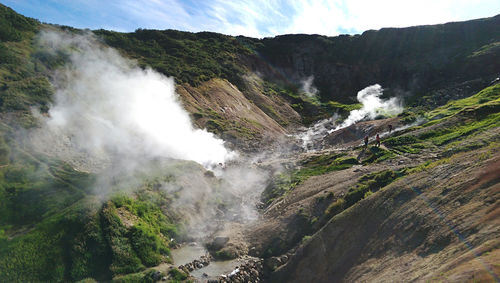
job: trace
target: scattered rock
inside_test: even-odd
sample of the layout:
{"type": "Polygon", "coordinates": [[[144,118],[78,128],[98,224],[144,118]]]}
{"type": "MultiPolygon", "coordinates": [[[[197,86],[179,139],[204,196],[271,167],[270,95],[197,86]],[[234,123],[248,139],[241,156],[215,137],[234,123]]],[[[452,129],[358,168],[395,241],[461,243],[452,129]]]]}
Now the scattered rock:
{"type": "Polygon", "coordinates": [[[154,282],[159,281],[162,279],[162,273],[159,271],[154,271],[154,272],[150,274],[150,277],[154,282]]]}
{"type": "Polygon", "coordinates": [[[281,263],[283,264],[287,262],[288,260],[288,256],[286,255],[284,255],[280,257],[281,263]]]}
{"type": "Polygon", "coordinates": [[[202,256],[198,259],[196,259],[191,262],[184,265],[181,265],[177,268],[187,273],[188,273],[196,269],[200,269],[204,267],[209,265],[212,258],[209,254],[202,256]]]}
{"type": "Polygon", "coordinates": [[[236,267],[231,273],[224,275],[219,276],[218,282],[229,282],[233,283],[242,282],[260,282],[262,281],[261,277],[263,273],[263,268],[262,259],[256,260],[250,260],[236,267]]]}
{"type": "Polygon", "coordinates": [[[274,270],[283,263],[281,261],[279,258],[275,257],[271,257],[271,258],[266,259],[264,263],[267,268],[271,270],[274,270]]]}

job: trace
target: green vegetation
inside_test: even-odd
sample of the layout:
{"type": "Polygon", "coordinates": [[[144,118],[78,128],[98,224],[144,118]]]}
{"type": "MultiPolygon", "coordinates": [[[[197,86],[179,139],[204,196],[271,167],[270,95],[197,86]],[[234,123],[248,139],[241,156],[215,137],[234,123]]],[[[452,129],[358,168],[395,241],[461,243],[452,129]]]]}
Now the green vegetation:
{"type": "Polygon", "coordinates": [[[441,146],[457,140],[466,138],[466,137],[488,129],[500,126],[500,113],[496,113],[488,116],[484,119],[476,121],[463,122],[451,127],[443,129],[434,130],[426,132],[418,137],[422,139],[427,139],[433,142],[436,146],[441,146]]]}
{"type": "Polygon", "coordinates": [[[0,5],[0,112],[15,111],[20,111],[19,115],[31,117],[29,110],[31,106],[37,106],[41,107],[42,111],[47,111],[47,105],[51,99],[52,90],[47,79],[47,70],[51,66],[56,66],[53,56],[49,56],[44,59],[42,55],[33,44],[35,35],[41,26],[39,22],[35,20],[21,16],[5,6],[0,5]]]}
{"type": "Polygon", "coordinates": [[[303,244],[308,242],[308,241],[313,237],[309,235],[305,235],[302,239],[302,241],[301,241],[303,244]]]}
{"type": "Polygon", "coordinates": [[[498,51],[500,48],[500,42],[498,41],[483,46],[477,50],[472,53],[469,57],[473,58],[474,57],[490,54],[496,52],[494,51],[498,51]]]}
{"type": "Polygon", "coordinates": [[[169,271],[169,275],[171,276],[173,280],[180,281],[187,279],[188,275],[182,271],[176,268],[174,268],[169,271]]]}
{"type": "MultiPolygon", "coordinates": [[[[66,163],[29,151],[15,140],[20,127],[28,128],[37,124],[29,108],[36,107],[47,113],[53,91],[48,79],[49,74],[67,61],[67,54],[52,54],[36,47],[36,32],[46,25],[20,15],[0,4],[0,140],[0,282],[67,282],[78,281],[151,282],[152,266],[169,261],[170,239],[182,237],[180,221],[171,210],[171,203],[176,194],[169,195],[160,189],[161,183],[173,181],[176,172],[199,170],[191,163],[176,164],[166,168],[154,164],[147,176],[136,176],[141,183],[127,182],[127,176],[118,176],[118,184],[105,186],[106,192],[95,192],[96,175],[75,170],[66,163]]],[[[360,104],[342,104],[355,102],[353,95],[359,87],[355,70],[364,65],[376,77],[400,73],[403,79],[395,79],[394,83],[405,82],[406,73],[433,77],[431,67],[445,73],[449,65],[436,66],[433,50],[441,50],[446,42],[433,42],[431,47],[417,32],[410,41],[401,41],[399,34],[393,33],[394,41],[387,31],[369,32],[362,36],[332,38],[300,35],[261,40],[227,36],[208,32],[196,33],[174,31],[138,30],[133,33],[121,33],[101,30],[95,33],[130,58],[136,59],[142,68],[150,67],[183,83],[197,86],[213,78],[226,79],[244,91],[247,86],[241,77],[257,64],[268,64],[275,71],[288,66],[290,59],[313,44],[322,53],[305,56],[304,61],[314,62],[316,70],[323,70],[322,62],[339,62],[334,66],[339,69],[325,68],[326,73],[337,73],[352,79],[340,80],[329,75],[317,76],[315,83],[320,90],[321,98],[311,98],[302,94],[296,84],[281,78],[282,74],[268,74],[264,77],[263,94],[271,97],[278,96],[285,99],[303,118],[304,125],[338,112],[341,116],[359,108],[360,104]],[[402,42],[398,50],[384,46],[390,42],[402,42]],[[429,54],[416,61],[416,53],[429,54]],[[417,64],[401,64],[406,59],[417,64]],[[407,48],[419,45],[424,49],[407,48]],[[373,62],[384,62],[383,67],[373,62]]],[[[386,170],[366,175],[342,197],[335,197],[333,193],[317,200],[322,206],[319,213],[308,215],[300,211],[296,218],[297,226],[305,228],[298,235],[297,241],[309,239],[304,234],[367,197],[404,175],[422,171],[451,162],[449,157],[456,153],[494,145],[493,139],[466,141],[489,129],[500,127],[500,84],[487,88],[471,97],[451,102],[424,115],[430,122],[418,128],[418,134],[388,138],[383,142],[390,150],[371,146],[361,164],[381,162],[402,153],[419,153],[422,149],[443,147],[442,159],[405,170],[386,170]]],[[[262,198],[267,205],[285,194],[310,177],[348,168],[359,163],[356,158],[338,154],[327,154],[313,157],[303,162],[300,168],[277,176],[264,192],[262,198]]],[[[205,120],[208,129],[227,138],[238,137],[255,140],[262,136],[261,125],[254,120],[226,121],[214,111],[199,109],[192,117],[205,120]]],[[[460,44],[459,52],[471,60],[498,53],[498,38],[473,29],[478,38],[487,38],[470,44],[460,44]]],[[[284,240],[276,238],[265,254],[279,254],[287,248],[284,240]]],[[[174,268],[169,272],[174,281],[187,280],[187,274],[174,268]]],[[[400,116],[405,124],[412,122],[421,114],[407,111],[400,116]]],[[[276,120],[279,113],[270,106],[262,106],[263,111],[276,120]]],[[[440,56],[453,59],[453,67],[461,65],[474,69],[456,56],[440,56]]],[[[424,100],[423,109],[428,109],[434,102],[424,100]]],[[[219,251],[219,257],[231,257],[224,251],[219,251]]],[[[67,27],[60,27],[73,33],[80,31],[67,27]]],[[[440,39],[450,38],[449,32],[443,37],[438,29],[440,39]]],[[[448,80],[445,74],[439,80],[448,80]]]]}
{"type": "Polygon", "coordinates": [[[391,148],[391,150],[399,154],[402,153],[407,153],[416,154],[420,153],[425,146],[420,140],[415,137],[410,135],[402,136],[391,137],[383,141],[383,144],[391,148]]]}
{"type": "Polygon", "coordinates": [[[168,76],[173,76],[178,83],[188,83],[194,86],[213,78],[222,78],[228,80],[239,87],[243,87],[241,76],[245,71],[242,67],[241,56],[253,54],[252,48],[247,47],[248,41],[240,37],[233,37],[215,33],[207,32],[194,33],[171,30],[147,30],[139,29],[132,33],[121,33],[103,30],[94,31],[97,35],[101,36],[109,45],[121,51],[131,58],[137,59],[142,67],[150,67],[168,76]]]}
{"type": "Polygon", "coordinates": [[[168,261],[168,249],[169,239],[178,235],[177,228],[173,219],[168,218],[164,212],[169,206],[170,198],[159,188],[157,180],[147,180],[131,195],[119,194],[103,205],[93,190],[95,176],[77,171],[67,164],[41,156],[36,156],[10,144],[10,135],[8,131],[4,136],[7,140],[3,145],[9,155],[0,169],[0,281],[5,282],[34,281],[74,281],[86,278],[94,278],[100,280],[109,280],[112,276],[140,271],[164,261],[168,261]],[[131,221],[128,226],[122,222],[122,218],[131,221]]]}
{"type": "MultiPolygon", "coordinates": [[[[154,269],[150,269],[148,270],[136,273],[129,274],[115,277],[111,282],[114,283],[153,283],[158,281],[154,278],[158,276],[156,273],[159,273],[159,272],[154,269]]],[[[164,275],[165,274],[160,273],[159,277],[163,277],[164,275]]]]}
{"type": "Polygon", "coordinates": [[[329,111],[335,113],[335,112],[339,112],[339,114],[347,114],[351,111],[361,109],[362,105],[363,104],[343,104],[338,102],[332,101],[328,101],[326,104],[327,108],[328,106],[329,111]]]}
{"type": "Polygon", "coordinates": [[[397,179],[407,174],[406,168],[398,171],[386,170],[365,175],[360,178],[355,186],[351,187],[347,193],[343,198],[339,198],[332,202],[325,211],[325,215],[329,218],[339,213],[352,206],[361,200],[368,197],[373,193],[388,185],[397,179]]]}
{"type": "MultiPolygon", "coordinates": [[[[471,97],[451,102],[444,106],[438,108],[429,113],[429,117],[436,119],[422,126],[423,128],[432,127],[432,129],[425,131],[418,135],[417,139],[428,141],[437,146],[453,145],[457,145],[459,141],[478,134],[486,130],[500,126],[500,85],[496,84],[483,90],[471,97]]],[[[477,148],[480,143],[462,145],[461,148],[454,148],[448,146],[448,153],[470,150],[477,148]]]]}
{"type": "Polygon", "coordinates": [[[38,20],[31,19],[18,14],[11,9],[0,4],[0,41],[4,42],[7,41],[20,41],[24,38],[26,33],[34,32],[39,24],[38,20]]]}
{"type": "MultiPolygon", "coordinates": [[[[320,102],[317,97],[309,97],[301,92],[299,86],[289,83],[285,84],[275,83],[268,80],[263,82],[263,94],[271,97],[274,96],[279,96],[284,98],[297,113],[301,114],[304,124],[308,125],[320,119],[329,117],[334,112],[329,112],[327,107],[320,102]]],[[[275,115],[272,110],[267,112],[265,108],[263,111],[271,117],[275,118],[275,115]]]]}
{"type": "Polygon", "coordinates": [[[338,198],[332,203],[331,203],[325,211],[325,214],[328,215],[335,215],[339,213],[344,210],[346,206],[344,198],[338,198]]]}
{"type": "Polygon", "coordinates": [[[402,170],[395,171],[391,170],[386,170],[374,173],[368,174],[360,178],[355,186],[349,189],[349,190],[345,197],[345,203],[348,208],[353,205],[365,197],[365,194],[370,191],[375,192],[386,186],[398,178],[406,174],[405,168],[402,170]]]}
{"type": "Polygon", "coordinates": [[[302,167],[293,171],[280,174],[273,179],[271,183],[267,186],[262,195],[262,200],[267,206],[275,199],[284,195],[289,191],[294,189],[298,185],[312,176],[316,176],[328,173],[329,172],[343,170],[351,167],[354,165],[359,164],[356,158],[352,157],[347,157],[342,154],[334,154],[330,155],[325,155],[314,156],[303,162],[302,167]]]}
{"type": "Polygon", "coordinates": [[[374,163],[382,162],[383,161],[391,158],[395,156],[392,152],[379,147],[373,146],[371,146],[366,154],[367,157],[362,161],[363,164],[374,163]]]}
{"type": "Polygon", "coordinates": [[[500,111],[499,105],[500,101],[500,84],[497,84],[490,87],[484,89],[478,93],[470,97],[454,101],[452,101],[445,105],[437,108],[434,110],[428,113],[427,117],[430,119],[437,119],[451,116],[463,111],[468,112],[476,112],[474,114],[485,115],[500,111]],[[486,111],[485,114],[481,112],[486,111]]]}

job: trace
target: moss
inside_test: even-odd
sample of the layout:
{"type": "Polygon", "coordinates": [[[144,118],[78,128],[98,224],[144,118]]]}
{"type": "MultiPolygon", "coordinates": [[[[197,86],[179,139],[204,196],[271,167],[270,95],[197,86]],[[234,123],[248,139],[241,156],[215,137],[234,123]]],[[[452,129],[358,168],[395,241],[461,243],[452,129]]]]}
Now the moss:
{"type": "Polygon", "coordinates": [[[468,56],[471,58],[480,56],[485,55],[489,53],[495,52],[495,50],[499,50],[500,48],[500,42],[497,41],[483,46],[479,48],[479,49],[475,51],[470,55],[468,56]]]}
{"type": "MultiPolygon", "coordinates": [[[[151,269],[146,271],[135,273],[119,276],[113,278],[112,283],[153,283],[158,281],[154,279],[154,278],[157,271],[153,269],[151,269]]],[[[162,275],[160,274],[160,276],[164,276],[162,275]]]]}
{"type": "Polygon", "coordinates": [[[225,128],[221,122],[214,120],[210,119],[212,120],[208,120],[205,125],[208,131],[209,130],[211,132],[217,133],[219,134],[225,131],[225,128]]]}
{"type": "Polygon", "coordinates": [[[481,105],[486,103],[491,102],[499,101],[500,97],[500,84],[497,84],[484,89],[478,93],[470,97],[450,102],[447,104],[432,111],[427,114],[427,118],[432,119],[447,117],[451,116],[458,113],[462,111],[468,107],[472,107],[471,109],[481,108],[481,105]]]}
{"type": "Polygon", "coordinates": [[[393,137],[383,140],[383,144],[391,148],[391,150],[399,154],[404,153],[416,154],[420,153],[422,149],[426,148],[426,145],[422,143],[419,139],[414,136],[410,135],[393,137]]]}
{"type": "Polygon", "coordinates": [[[301,183],[309,178],[309,177],[314,176],[322,175],[333,171],[337,171],[347,169],[359,163],[357,159],[353,157],[344,156],[343,154],[326,154],[312,157],[302,163],[302,168],[283,173],[273,178],[273,179],[264,191],[261,198],[263,202],[268,205],[276,198],[281,197],[301,183]]]}
{"type": "Polygon", "coordinates": [[[325,214],[330,215],[335,215],[339,213],[344,209],[345,205],[345,199],[341,198],[340,198],[333,202],[331,203],[325,211],[325,214]]]}
{"type": "Polygon", "coordinates": [[[312,236],[308,235],[306,235],[302,238],[301,243],[304,244],[311,240],[312,238],[312,236]]]}
{"type": "Polygon", "coordinates": [[[391,183],[397,179],[409,173],[404,169],[396,171],[390,170],[385,170],[365,175],[358,180],[357,184],[350,188],[345,197],[339,198],[332,202],[324,212],[324,221],[340,213],[363,199],[368,197],[377,191],[391,183]]]}
{"type": "Polygon", "coordinates": [[[373,146],[371,147],[370,147],[366,157],[362,162],[363,164],[374,163],[382,162],[383,161],[391,158],[395,156],[392,152],[379,147],[373,146]]]}
{"type": "Polygon", "coordinates": [[[500,113],[494,113],[496,114],[491,114],[485,117],[481,117],[479,120],[470,119],[459,123],[451,127],[444,128],[428,131],[420,134],[418,138],[424,140],[429,140],[436,145],[440,146],[462,139],[466,138],[466,137],[488,129],[500,126],[500,113]]]}
{"type": "Polygon", "coordinates": [[[415,167],[408,169],[407,172],[408,174],[412,174],[428,170],[436,167],[440,165],[446,164],[450,162],[450,159],[448,158],[443,158],[436,161],[427,161],[415,167]]]}
{"type": "Polygon", "coordinates": [[[394,146],[405,145],[414,144],[420,141],[414,136],[408,135],[407,136],[403,136],[391,137],[383,141],[383,144],[387,146],[394,146]]]}
{"type": "Polygon", "coordinates": [[[172,268],[171,270],[170,268],[169,275],[173,278],[171,279],[179,281],[186,280],[188,276],[188,275],[182,271],[176,268],[172,268]]]}

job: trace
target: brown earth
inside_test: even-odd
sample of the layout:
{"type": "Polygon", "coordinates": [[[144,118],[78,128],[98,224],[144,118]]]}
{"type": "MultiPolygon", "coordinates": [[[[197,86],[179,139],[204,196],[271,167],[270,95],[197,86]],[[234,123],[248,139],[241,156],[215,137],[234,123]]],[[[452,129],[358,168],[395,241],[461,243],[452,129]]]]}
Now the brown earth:
{"type": "MultiPolygon", "coordinates": [[[[448,161],[398,180],[333,218],[308,241],[300,246],[288,262],[272,274],[271,282],[346,282],[449,281],[497,281],[500,268],[498,264],[500,241],[497,237],[500,233],[500,177],[500,150],[496,146],[453,155],[448,161]]],[[[273,222],[257,227],[259,236],[279,227],[286,231],[283,219],[294,214],[292,206],[310,208],[315,196],[325,191],[340,193],[362,174],[356,167],[347,170],[310,178],[285,197],[281,203],[273,204],[269,211],[279,209],[283,215],[273,222]]],[[[363,167],[364,172],[384,170],[384,164],[372,168],[368,166],[363,167]]]]}
{"type": "Polygon", "coordinates": [[[228,143],[237,144],[240,150],[248,150],[254,148],[260,148],[265,145],[267,140],[275,140],[287,133],[287,128],[293,128],[301,124],[301,116],[280,96],[265,96],[261,90],[263,81],[255,75],[246,77],[247,89],[243,92],[226,80],[218,79],[213,79],[203,83],[197,87],[192,87],[186,84],[177,87],[177,92],[187,111],[191,114],[196,125],[201,128],[211,128],[210,130],[221,135],[228,143]]]}
{"type": "MultiPolygon", "coordinates": [[[[453,146],[457,148],[477,143],[491,144],[482,148],[455,154],[448,158],[450,147],[425,147],[419,154],[404,153],[376,164],[356,165],[348,169],[310,177],[261,212],[261,219],[248,225],[231,226],[224,234],[230,238],[233,246],[255,256],[269,256],[269,248],[282,250],[281,258],[286,258],[268,278],[269,282],[361,282],[440,281],[453,282],[498,280],[500,251],[500,150],[499,146],[500,128],[494,128],[462,140],[453,146]],[[418,169],[406,176],[399,179],[325,222],[310,225],[311,216],[323,213],[326,208],[319,200],[330,197],[334,200],[345,195],[350,187],[356,184],[359,178],[367,174],[389,169],[415,168],[427,162],[434,162],[423,169],[418,169]],[[312,235],[308,240],[302,239],[306,235],[312,235]]],[[[259,165],[279,167],[275,163],[295,165],[312,156],[342,152],[361,161],[364,157],[362,148],[357,147],[362,141],[363,135],[356,135],[345,148],[293,154],[276,159],[264,161],[259,165]]],[[[381,131],[390,123],[396,125],[396,120],[377,120],[356,124],[358,132],[381,131]]],[[[402,134],[407,135],[418,134],[424,130],[418,130],[402,134]]],[[[339,136],[353,129],[344,129],[339,136]]]]}

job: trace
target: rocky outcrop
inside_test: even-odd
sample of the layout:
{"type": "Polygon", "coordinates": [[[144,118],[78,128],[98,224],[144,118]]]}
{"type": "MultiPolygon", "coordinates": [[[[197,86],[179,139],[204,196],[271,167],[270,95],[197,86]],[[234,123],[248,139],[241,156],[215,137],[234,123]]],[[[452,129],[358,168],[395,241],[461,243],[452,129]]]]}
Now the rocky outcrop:
{"type": "Polygon", "coordinates": [[[235,268],[231,273],[224,275],[220,276],[216,281],[217,282],[224,283],[235,282],[233,283],[254,282],[262,282],[262,279],[264,270],[263,259],[258,259],[256,260],[250,260],[243,264],[235,268]]]}
{"type": "Polygon", "coordinates": [[[202,256],[198,259],[196,259],[189,263],[182,265],[178,266],[178,269],[181,270],[187,274],[196,269],[200,269],[204,267],[209,265],[212,258],[210,255],[206,255],[202,256]]]}
{"type": "MultiPolygon", "coordinates": [[[[445,91],[453,86],[457,86],[466,81],[481,79],[481,84],[467,90],[462,97],[470,95],[487,86],[489,82],[497,76],[500,69],[500,49],[498,45],[500,35],[496,31],[500,23],[500,15],[491,18],[429,26],[420,26],[405,28],[385,28],[377,31],[371,30],[359,35],[345,35],[334,37],[315,35],[286,35],[263,39],[258,52],[274,68],[263,68],[255,63],[257,70],[272,79],[284,81],[288,80],[299,81],[305,77],[314,76],[314,82],[324,100],[330,99],[348,102],[354,101],[357,91],[375,83],[380,84],[394,94],[405,95],[420,95],[438,90],[445,91]]],[[[453,93],[450,89],[447,93],[453,93]]]]}

